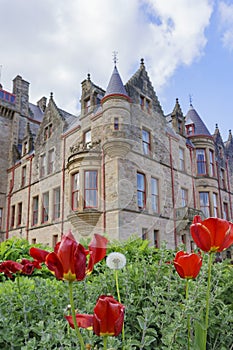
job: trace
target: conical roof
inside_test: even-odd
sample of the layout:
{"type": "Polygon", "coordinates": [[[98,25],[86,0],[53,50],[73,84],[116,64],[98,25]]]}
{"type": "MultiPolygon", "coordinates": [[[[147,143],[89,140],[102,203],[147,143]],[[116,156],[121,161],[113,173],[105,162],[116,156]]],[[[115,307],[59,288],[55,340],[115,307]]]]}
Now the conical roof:
{"type": "Polygon", "coordinates": [[[109,83],[107,87],[106,92],[104,97],[111,95],[124,95],[128,97],[128,95],[122,81],[119,73],[115,64],[113,72],[110,79],[109,83]]]}
{"type": "Polygon", "coordinates": [[[193,124],[194,124],[194,134],[191,135],[202,135],[211,136],[210,132],[209,131],[204,123],[192,105],[190,105],[190,108],[186,116],[186,125],[193,124]]]}

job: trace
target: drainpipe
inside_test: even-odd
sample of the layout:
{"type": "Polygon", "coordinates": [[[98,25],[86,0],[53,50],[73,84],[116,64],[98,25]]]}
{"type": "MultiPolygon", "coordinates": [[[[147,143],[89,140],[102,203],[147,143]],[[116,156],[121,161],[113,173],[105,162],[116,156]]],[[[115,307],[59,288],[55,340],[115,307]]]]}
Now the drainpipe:
{"type": "Polygon", "coordinates": [[[227,177],[228,193],[229,198],[230,212],[230,219],[232,220],[233,215],[232,212],[231,194],[230,182],[229,175],[229,168],[228,166],[229,158],[227,158],[226,163],[227,177]]]}
{"type": "Polygon", "coordinates": [[[66,135],[64,135],[63,140],[63,152],[62,169],[62,189],[61,193],[62,197],[61,208],[61,239],[64,233],[64,209],[65,191],[65,160],[66,142],[66,135]]]}
{"type": "Polygon", "coordinates": [[[196,191],[195,186],[194,175],[195,173],[193,165],[193,148],[191,147],[187,147],[189,148],[190,156],[191,167],[192,179],[192,185],[193,195],[193,199],[194,209],[197,209],[196,200],[196,191]]]}
{"type": "Polygon", "coordinates": [[[10,238],[9,237],[9,230],[10,214],[11,198],[13,189],[14,187],[14,181],[15,171],[15,167],[14,165],[11,169],[12,174],[12,178],[10,180],[9,192],[7,196],[8,198],[7,204],[8,202],[7,209],[7,213],[6,230],[6,239],[10,238]]]}
{"type": "Polygon", "coordinates": [[[220,206],[220,210],[221,218],[223,217],[222,202],[221,194],[220,185],[220,181],[219,168],[217,160],[216,162],[217,173],[218,187],[219,198],[220,206]]]}
{"type": "Polygon", "coordinates": [[[34,154],[30,155],[27,159],[30,160],[29,176],[28,193],[28,203],[27,214],[26,231],[26,240],[28,240],[29,236],[29,228],[30,212],[30,208],[31,192],[31,186],[32,170],[32,161],[34,157],[34,154]]]}
{"type": "Polygon", "coordinates": [[[103,209],[103,233],[105,233],[106,229],[106,201],[105,203],[106,197],[105,180],[105,156],[103,148],[102,150],[102,193],[103,209]]]}
{"type": "Polygon", "coordinates": [[[168,135],[169,141],[169,145],[170,161],[171,173],[172,191],[172,196],[173,214],[174,232],[174,238],[175,250],[177,247],[177,237],[176,222],[176,218],[175,203],[175,199],[174,182],[174,170],[173,165],[172,152],[172,148],[171,137],[172,136],[168,135]]]}

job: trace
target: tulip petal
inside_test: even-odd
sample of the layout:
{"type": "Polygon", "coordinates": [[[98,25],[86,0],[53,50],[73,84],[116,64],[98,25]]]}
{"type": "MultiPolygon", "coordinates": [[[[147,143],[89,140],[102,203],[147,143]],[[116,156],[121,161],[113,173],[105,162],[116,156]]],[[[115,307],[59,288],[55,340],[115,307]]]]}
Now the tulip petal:
{"type": "Polygon", "coordinates": [[[64,274],[71,275],[69,274],[73,275],[75,274],[74,259],[75,252],[78,245],[78,244],[70,230],[66,235],[63,235],[62,239],[59,245],[57,245],[55,251],[54,251],[59,258],[60,261],[63,267],[64,274]]]}
{"type": "Polygon", "coordinates": [[[219,248],[222,244],[223,240],[224,241],[226,233],[229,229],[229,222],[225,220],[218,218],[209,218],[205,220],[202,223],[209,231],[211,234],[211,247],[214,247],[219,248]]]}
{"type": "Polygon", "coordinates": [[[94,234],[94,235],[91,242],[88,247],[90,256],[87,269],[87,274],[91,273],[93,270],[95,264],[103,259],[106,255],[106,248],[108,241],[106,238],[98,234],[94,234]]]}
{"type": "Polygon", "coordinates": [[[64,272],[62,263],[61,262],[59,258],[56,253],[52,252],[48,254],[46,258],[46,264],[51,271],[55,273],[56,278],[60,280],[61,279],[63,279],[64,272]]]}
{"type": "Polygon", "coordinates": [[[29,252],[30,256],[31,256],[36,260],[42,263],[43,262],[45,262],[46,258],[46,257],[49,253],[49,252],[35,247],[31,247],[29,252]]]}
{"type": "Polygon", "coordinates": [[[211,236],[209,231],[205,226],[200,223],[195,223],[190,226],[190,231],[194,241],[198,247],[202,250],[207,252],[210,251],[211,247],[211,236]]]}
{"type": "MultiPolygon", "coordinates": [[[[78,327],[83,328],[85,328],[92,329],[93,325],[93,315],[83,314],[75,314],[78,327]]],[[[74,328],[74,324],[72,316],[65,316],[66,319],[69,323],[70,327],[74,328]]]]}
{"type": "Polygon", "coordinates": [[[224,240],[223,240],[222,244],[219,249],[218,252],[220,252],[226,249],[232,245],[233,245],[233,224],[229,222],[229,229],[226,235],[224,240]]]}
{"type": "Polygon", "coordinates": [[[190,254],[182,251],[178,251],[176,255],[174,261],[174,265],[176,269],[176,270],[181,278],[196,278],[199,272],[202,265],[202,259],[200,255],[199,254],[191,253],[190,254]]]}
{"type": "Polygon", "coordinates": [[[77,280],[80,281],[84,279],[86,275],[86,252],[84,247],[80,244],[78,244],[75,251],[74,256],[74,270],[76,277],[77,280]]]}

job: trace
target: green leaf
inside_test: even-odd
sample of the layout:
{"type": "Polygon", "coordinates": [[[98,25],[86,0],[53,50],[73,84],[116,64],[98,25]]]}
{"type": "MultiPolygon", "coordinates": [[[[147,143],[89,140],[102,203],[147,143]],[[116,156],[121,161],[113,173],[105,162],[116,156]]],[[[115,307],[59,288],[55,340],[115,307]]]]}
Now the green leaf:
{"type": "Polygon", "coordinates": [[[194,323],[195,336],[194,341],[194,348],[197,350],[206,350],[205,337],[205,327],[203,323],[196,320],[194,323]]]}

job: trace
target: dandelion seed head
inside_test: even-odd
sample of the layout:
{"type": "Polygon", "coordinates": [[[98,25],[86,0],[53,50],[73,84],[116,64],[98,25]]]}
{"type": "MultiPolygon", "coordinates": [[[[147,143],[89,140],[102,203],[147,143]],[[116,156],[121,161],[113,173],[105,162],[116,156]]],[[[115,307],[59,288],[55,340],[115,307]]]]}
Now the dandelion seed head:
{"type": "Polygon", "coordinates": [[[117,252],[111,252],[107,257],[106,262],[107,266],[111,269],[115,269],[116,270],[124,268],[124,267],[126,264],[126,258],[124,254],[117,252]]]}

